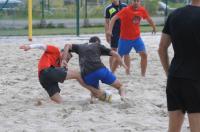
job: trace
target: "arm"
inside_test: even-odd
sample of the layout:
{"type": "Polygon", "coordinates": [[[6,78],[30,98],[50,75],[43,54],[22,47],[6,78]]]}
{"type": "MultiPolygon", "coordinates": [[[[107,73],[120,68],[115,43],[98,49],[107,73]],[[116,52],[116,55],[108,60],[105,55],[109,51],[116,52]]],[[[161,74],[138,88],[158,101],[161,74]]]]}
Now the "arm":
{"type": "Polygon", "coordinates": [[[160,59],[161,63],[166,74],[166,76],[168,75],[169,63],[168,51],[168,47],[169,47],[171,43],[171,39],[169,35],[164,33],[162,33],[162,34],[159,46],[158,52],[160,59]]]}
{"type": "Polygon", "coordinates": [[[71,55],[70,56],[69,50],[72,49],[72,45],[70,44],[65,44],[62,58],[61,65],[62,66],[66,67],[71,55]]]}
{"type": "Polygon", "coordinates": [[[106,35],[106,39],[108,43],[109,41],[108,42],[109,39],[109,35],[108,37],[107,33],[109,29],[109,25],[110,19],[109,18],[105,18],[105,22],[104,26],[106,35]]]}
{"type": "Polygon", "coordinates": [[[25,50],[23,51],[27,51],[31,49],[40,49],[46,51],[47,47],[47,45],[41,44],[33,44],[29,45],[22,45],[18,48],[25,50]]]}
{"type": "Polygon", "coordinates": [[[147,21],[153,29],[152,33],[154,33],[155,35],[156,31],[156,27],[152,19],[150,18],[152,17],[147,17],[146,21],[147,19],[147,21]]]}
{"type": "Polygon", "coordinates": [[[113,27],[114,25],[116,20],[120,18],[116,15],[113,17],[112,18],[109,24],[109,28],[107,32],[106,33],[107,37],[108,35],[108,41],[110,44],[111,40],[112,33],[113,27]]]}

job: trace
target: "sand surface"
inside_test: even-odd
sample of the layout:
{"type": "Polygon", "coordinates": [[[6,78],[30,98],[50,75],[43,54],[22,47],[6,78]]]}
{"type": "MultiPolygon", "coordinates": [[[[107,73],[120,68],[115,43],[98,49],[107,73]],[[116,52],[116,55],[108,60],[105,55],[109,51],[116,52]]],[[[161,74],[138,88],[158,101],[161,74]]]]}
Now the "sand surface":
{"type": "MultiPolygon", "coordinates": [[[[0,119],[0,132],[166,132],[168,124],[165,89],[166,82],[166,78],[160,63],[157,51],[160,37],[160,33],[153,35],[147,33],[141,35],[146,45],[148,56],[148,66],[147,73],[145,78],[140,76],[140,57],[133,49],[130,55],[132,59],[131,66],[131,75],[127,76],[123,68],[119,68],[116,73],[117,78],[121,81],[126,89],[128,101],[127,103],[121,102],[116,90],[108,85],[101,84],[101,88],[108,90],[113,93],[113,100],[111,104],[99,101],[97,101],[93,104],[89,104],[90,95],[88,91],[83,88],[74,80],[69,80],[60,85],[61,89],[62,89],[61,94],[65,102],[61,106],[50,101],[46,92],[39,84],[37,74],[37,63],[43,51],[42,51],[36,49],[26,52],[19,49],[19,44],[29,44],[26,37],[0,37],[0,119]],[[36,106],[38,100],[42,100],[42,105],[36,106]]],[[[70,36],[47,36],[33,37],[33,43],[38,43],[53,44],[59,47],[63,47],[65,43],[80,43],[87,42],[91,35],[81,35],[80,37],[70,36]]],[[[79,70],[78,60],[78,56],[74,54],[74,56],[69,65],[69,68],[79,70]]],[[[188,123],[186,120],[183,126],[183,132],[188,132],[188,123]]],[[[102,57],[104,64],[108,66],[109,57],[102,57]]],[[[103,44],[105,41],[104,34],[98,34],[102,38],[103,44]]],[[[170,47],[170,56],[174,55],[170,47]]],[[[109,47],[109,45],[105,43],[105,45],[109,47]]]]}

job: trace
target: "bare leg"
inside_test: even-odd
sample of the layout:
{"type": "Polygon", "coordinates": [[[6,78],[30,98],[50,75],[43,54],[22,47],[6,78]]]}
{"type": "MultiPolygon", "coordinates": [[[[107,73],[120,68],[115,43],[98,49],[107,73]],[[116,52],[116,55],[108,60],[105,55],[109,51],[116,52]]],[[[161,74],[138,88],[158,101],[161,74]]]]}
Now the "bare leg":
{"type": "Polygon", "coordinates": [[[168,132],[181,132],[181,127],[183,123],[184,119],[184,115],[185,115],[182,111],[178,110],[176,111],[170,111],[169,114],[169,125],[168,132]]]}
{"type": "Polygon", "coordinates": [[[130,56],[129,55],[125,55],[124,58],[124,62],[127,67],[126,72],[127,75],[131,74],[130,73],[130,56]]]}
{"type": "MultiPolygon", "coordinates": [[[[111,69],[112,70],[113,65],[114,61],[114,57],[111,56],[109,59],[110,70],[111,69]]],[[[117,48],[112,48],[113,51],[117,51],[117,48]]]]}
{"type": "Polygon", "coordinates": [[[200,130],[200,113],[190,113],[192,114],[188,114],[188,117],[190,126],[191,132],[199,132],[200,130]]]}
{"type": "Polygon", "coordinates": [[[147,65],[147,54],[145,52],[141,52],[139,53],[141,57],[141,75],[144,76],[145,76],[147,65]]]}
{"type": "Polygon", "coordinates": [[[58,92],[56,93],[51,97],[50,97],[52,101],[53,101],[59,104],[63,103],[63,102],[62,98],[58,92]]]}
{"type": "Polygon", "coordinates": [[[82,86],[89,90],[91,93],[92,91],[92,94],[98,98],[102,96],[104,93],[105,92],[99,89],[94,88],[85,84],[84,81],[83,81],[81,76],[80,73],[79,73],[76,71],[70,70],[68,69],[66,80],[71,79],[76,79],[81,85],[82,86]]]}
{"type": "Polygon", "coordinates": [[[113,58],[112,68],[111,69],[112,73],[115,73],[116,69],[118,68],[119,64],[115,58],[113,58]]]}
{"type": "Polygon", "coordinates": [[[118,89],[119,93],[120,97],[121,95],[121,100],[124,100],[125,98],[125,90],[122,86],[122,85],[119,80],[117,80],[112,84],[110,85],[112,86],[117,89],[118,89]]]}

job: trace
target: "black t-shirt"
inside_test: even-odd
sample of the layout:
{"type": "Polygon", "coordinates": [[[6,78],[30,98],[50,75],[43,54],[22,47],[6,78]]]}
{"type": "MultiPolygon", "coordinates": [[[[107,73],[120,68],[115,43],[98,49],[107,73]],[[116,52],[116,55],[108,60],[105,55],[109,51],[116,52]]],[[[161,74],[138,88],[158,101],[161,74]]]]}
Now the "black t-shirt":
{"type": "MultiPolygon", "coordinates": [[[[109,5],[105,8],[104,17],[110,19],[122,9],[127,6],[125,3],[121,3],[120,1],[120,4],[118,6],[114,4],[113,3],[109,5]]],[[[114,36],[119,36],[120,34],[120,20],[119,19],[117,20],[116,21],[113,28],[112,33],[114,36]]]]}
{"type": "Polygon", "coordinates": [[[100,44],[89,44],[85,43],[87,44],[74,44],[73,43],[71,52],[74,52],[78,54],[79,56],[79,63],[81,71],[81,75],[84,76],[100,68],[105,67],[100,58],[101,55],[105,55],[110,56],[110,54],[111,50],[100,44]]]}
{"type": "Polygon", "coordinates": [[[163,31],[163,33],[170,35],[174,52],[174,56],[171,63],[169,71],[169,75],[172,76],[191,79],[198,80],[200,79],[200,7],[189,5],[184,7],[183,7],[176,10],[170,14],[165,24],[163,31]]]}

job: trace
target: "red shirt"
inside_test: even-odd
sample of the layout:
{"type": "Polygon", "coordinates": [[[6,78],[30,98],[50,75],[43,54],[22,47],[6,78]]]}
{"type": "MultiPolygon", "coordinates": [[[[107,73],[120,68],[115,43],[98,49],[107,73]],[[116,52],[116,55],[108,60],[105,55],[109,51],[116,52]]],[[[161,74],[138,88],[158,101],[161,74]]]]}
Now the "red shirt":
{"type": "Polygon", "coordinates": [[[140,35],[140,23],[141,19],[145,19],[149,17],[148,13],[145,9],[145,8],[141,6],[136,10],[134,9],[132,5],[129,6],[123,9],[119,12],[116,14],[120,19],[121,23],[120,32],[120,38],[127,40],[133,40],[139,37],[140,35]]]}
{"type": "Polygon", "coordinates": [[[47,49],[46,50],[41,57],[39,62],[38,65],[38,73],[42,70],[46,68],[48,68],[52,66],[56,67],[60,67],[60,51],[57,47],[49,45],[47,45],[47,49]]]}

